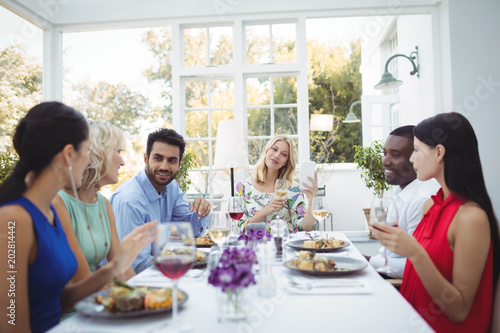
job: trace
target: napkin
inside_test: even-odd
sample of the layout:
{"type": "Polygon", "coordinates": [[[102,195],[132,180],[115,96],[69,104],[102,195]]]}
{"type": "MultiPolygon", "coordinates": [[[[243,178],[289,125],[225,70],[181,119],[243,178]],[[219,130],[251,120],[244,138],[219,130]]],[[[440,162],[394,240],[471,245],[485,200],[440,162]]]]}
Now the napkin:
{"type": "Polygon", "coordinates": [[[291,284],[286,284],[286,291],[291,294],[312,295],[339,294],[372,294],[373,290],[365,280],[356,280],[340,279],[336,279],[328,283],[328,286],[323,285],[319,287],[314,287],[314,285],[311,289],[307,289],[299,288],[291,284]]]}

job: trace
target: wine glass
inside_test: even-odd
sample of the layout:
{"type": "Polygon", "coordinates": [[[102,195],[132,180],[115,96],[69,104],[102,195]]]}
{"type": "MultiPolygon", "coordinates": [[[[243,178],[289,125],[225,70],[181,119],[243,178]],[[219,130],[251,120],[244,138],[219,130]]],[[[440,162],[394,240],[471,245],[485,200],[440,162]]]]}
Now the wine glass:
{"type": "Polygon", "coordinates": [[[243,217],[244,211],[244,201],[242,197],[231,197],[228,202],[228,209],[229,215],[233,222],[232,227],[233,225],[232,231],[234,235],[238,236],[238,221],[243,217]]]}
{"type": "Polygon", "coordinates": [[[168,326],[173,330],[180,332],[191,330],[193,326],[178,319],[177,314],[178,307],[177,304],[177,285],[178,279],[182,277],[190,268],[195,260],[195,243],[193,235],[193,230],[191,224],[186,222],[181,222],[169,223],[161,223],[158,227],[158,236],[154,242],[153,247],[153,251],[155,259],[155,264],[162,273],[173,281],[172,302],[172,324],[168,326]]]}
{"type": "Polygon", "coordinates": [[[223,247],[224,242],[226,242],[231,232],[231,220],[227,212],[218,211],[220,212],[211,212],[209,218],[209,227],[208,229],[209,235],[213,242],[218,245],[221,253],[222,253],[223,247]]]}
{"type": "MultiPolygon", "coordinates": [[[[392,197],[382,197],[384,198],[374,197],[372,201],[370,213],[370,222],[379,222],[384,223],[390,226],[397,227],[399,219],[399,217],[395,199],[392,197]]],[[[384,246],[384,265],[376,270],[387,275],[391,273],[391,268],[388,263],[387,254],[387,250],[384,246]]]]}
{"type": "Polygon", "coordinates": [[[318,230],[319,228],[319,224],[329,215],[329,211],[326,204],[326,198],[317,196],[313,198],[312,203],[311,211],[313,216],[317,221],[318,219],[318,230]]]}
{"type": "MultiPolygon", "coordinates": [[[[288,180],[284,179],[276,179],[275,184],[275,195],[281,198],[284,198],[288,192],[289,186],[288,180]]],[[[278,212],[277,216],[281,218],[278,212]]]]}

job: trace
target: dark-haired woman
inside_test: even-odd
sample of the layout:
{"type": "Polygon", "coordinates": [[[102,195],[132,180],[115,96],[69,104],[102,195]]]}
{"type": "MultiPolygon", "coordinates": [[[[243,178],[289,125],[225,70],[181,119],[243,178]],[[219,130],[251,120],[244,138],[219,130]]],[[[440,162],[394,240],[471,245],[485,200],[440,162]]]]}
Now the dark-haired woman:
{"type": "Polygon", "coordinates": [[[494,286],[499,270],[499,232],[497,223],[485,185],[479,156],[477,140],[471,125],[465,117],[457,113],[444,113],[423,121],[414,128],[414,150],[411,159],[419,180],[436,179],[443,188],[424,205],[424,216],[412,237],[398,228],[387,227],[379,223],[374,223],[371,230],[384,246],[392,251],[409,258],[405,269],[401,293],[437,332],[487,332],[490,321],[494,286]]]}
{"type": "Polygon", "coordinates": [[[9,311],[12,316],[6,320],[5,315],[0,322],[1,332],[44,332],[58,323],[61,314],[72,307],[74,303],[98,290],[117,275],[121,274],[129,267],[141,248],[152,241],[155,232],[150,230],[156,223],[148,224],[133,232],[122,241],[116,257],[107,266],[80,283],[69,285],[67,283],[75,273],[77,264],[51,202],[61,188],[70,187],[75,189],[81,185],[82,175],[89,161],[89,146],[87,122],[82,115],[66,105],[56,102],[46,102],[33,107],[19,123],[13,138],[14,147],[19,156],[19,161],[16,165],[12,174],[0,187],[0,239],[2,239],[2,255],[9,260],[0,260],[0,307],[9,311]]]}

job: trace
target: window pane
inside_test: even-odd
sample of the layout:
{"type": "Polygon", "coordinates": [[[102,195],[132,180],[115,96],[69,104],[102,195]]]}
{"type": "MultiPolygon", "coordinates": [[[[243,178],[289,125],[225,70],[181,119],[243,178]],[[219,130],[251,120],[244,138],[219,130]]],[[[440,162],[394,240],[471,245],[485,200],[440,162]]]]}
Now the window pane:
{"type": "Polygon", "coordinates": [[[298,146],[298,138],[290,138],[293,144],[294,153],[296,165],[298,162],[299,153],[298,146]]]}
{"type": "Polygon", "coordinates": [[[190,141],[186,142],[186,151],[194,153],[195,157],[195,161],[197,162],[198,168],[208,167],[208,150],[208,142],[206,141],[190,141]]]}
{"type": "Polygon", "coordinates": [[[247,109],[248,125],[248,136],[262,136],[271,135],[271,131],[270,120],[271,120],[270,109],[266,108],[262,108],[258,109],[247,109]]]}
{"type": "Polygon", "coordinates": [[[208,138],[208,111],[186,111],[185,115],[186,127],[186,134],[187,138],[208,138]]]}
{"type": "Polygon", "coordinates": [[[217,136],[218,122],[221,120],[230,119],[234,119],[234,110],[213,110],[211,113],[212,136],[212,138],[216,138],[217,136]]]}
{"type": "Polygon", "coordinates": [[[210,65],[223,65],[232,64],[233,54],[233,46],[232,42],[233,38],[233,31],[232,27],[210,27],[209,30],[209,37],[210,46],[209,44],[210,54],[210,65]]]}
{"type": "Polygon", "coordinates": [[[248,78],[246,82],[247,82],[247,105],[266,105],[270,103],[270,78],[248,78]]]}
{"type": "Polygon", "coordinates": [[[273,77],[274,100],[274,104],[292,104],[297,103],[297,77],[273,77]]]}
{"type": "Polygon", "coordinates": [[[208,91],[208,85],[207,81],[185,81],[185,85],[186,107],[203,108],[208,106],[208,99],[207,95],[208,91]]]}
{"type": "Polygon", "coordinates": [[[187,66],[201,66],[207,64],[207,28],[190,28],[188,29],[184,29],[184,64],[187,66]]]}
{"type": "Polygon", "coordinates": [[[275,130],[276,134],[282,134],[293,135],[297,134],[297,108],[275,108],[275,130]]]}
{"type": "Polygon", "coordinates": [[[273,24],[272,27],[273,53],[273,62],[292,62],[296,61],[296,23],[290,23],[288,24],[273,24]]]}
{"type": "Polygon", "coordinates": [[[234,80],[211,80],[211,107],[215,108],[220,107],[234,107],[234,80]]]}
{"type": "Polygon", "coordinates": [[[256,165],[255,164],[258,160],[261,154],[263,148],[269,139],[249,139],[248,142],[249,163],[252,165],[256,165]]]}
{"type": "Polygon", "coordinates": [[[245,35],[246,43],[246,59],[247,63],[251,64],[258,63],[270,63],[269,36],[269,25],[252,25],[250,26],[246,26],[246,31],[245,35]]]}

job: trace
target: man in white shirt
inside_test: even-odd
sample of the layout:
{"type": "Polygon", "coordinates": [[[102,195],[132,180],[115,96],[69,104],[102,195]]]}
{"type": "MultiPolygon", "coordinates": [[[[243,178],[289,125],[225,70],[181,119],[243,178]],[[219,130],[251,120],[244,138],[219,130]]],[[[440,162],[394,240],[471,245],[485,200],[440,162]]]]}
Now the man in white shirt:
{"type": "MultiPolygon", "coordinates": [[[[397,185],[394,191],[394,195],[398,209],[399,217],[398,226],[410,234],[414,232],[422,218],[423,205],[432,195],[436,194],[439,189],[439,184],[433,179],[429,181],[423,182],[416,179],[416,174],[409,160],[413,150],[413,130],[414,126],[409,125],[398,128],[391,132],[384,145],[383,154],[384,152],[383,163],[386,182],[391,185],[397,185]]],[[[387,250],[388,261],[391,268],[391,273],[386,277],[393,278],[402,278],[406,262],[406,258],[387,250]]],[[[377,255],[367,259],[372,266],[377,269],[384,265],[384,252],[385,248],[381,247],[377,255]]]]}

